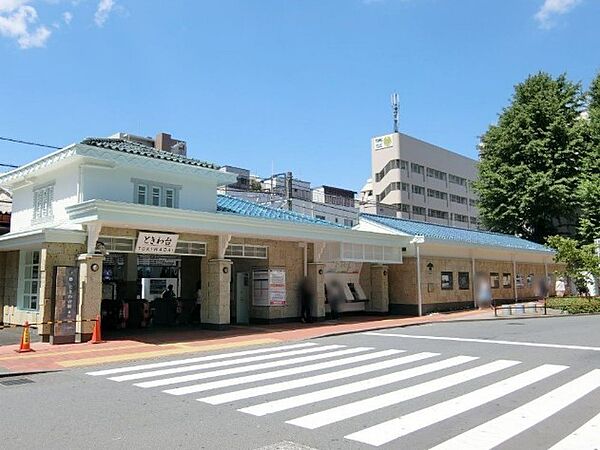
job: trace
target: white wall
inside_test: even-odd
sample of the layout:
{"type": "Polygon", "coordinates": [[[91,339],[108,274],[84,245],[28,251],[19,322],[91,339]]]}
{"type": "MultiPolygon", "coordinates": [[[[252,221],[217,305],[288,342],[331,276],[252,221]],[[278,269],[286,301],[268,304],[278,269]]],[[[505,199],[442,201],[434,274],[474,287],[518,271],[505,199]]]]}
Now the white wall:
{"type": "Polygon", "coordinates": [[[60,225],[66,222],[68,218],[64,208],[77,203],[78,181],[78,165],[74,163],[59,168],[51,174],[46,174],[36,177],[33,183],[13,190],[13,212],[11,218],[11,232],[15,232],[60,225]],[[33,191],[40,186],[46,185],[49,183],[54,183],[53,203],[52,207],[54,220],[37,224],[32,224],[33,212],[33,191]]]}
{"type": "Polygon", "coordinates": [[[216,191],[217,185],[215,181],[211,181],[201,177],[183,176],[176,176],[172,174],[133,168],[104,168],[89,166],[82,166],[82,201],[98,199],[130,203],[134,201],[134,184],[131,179],[139,179],[152,181],[158,183],[182,186],[179,192],[179,209],[195,210],[212,212],[216,211],[216,191]]]}

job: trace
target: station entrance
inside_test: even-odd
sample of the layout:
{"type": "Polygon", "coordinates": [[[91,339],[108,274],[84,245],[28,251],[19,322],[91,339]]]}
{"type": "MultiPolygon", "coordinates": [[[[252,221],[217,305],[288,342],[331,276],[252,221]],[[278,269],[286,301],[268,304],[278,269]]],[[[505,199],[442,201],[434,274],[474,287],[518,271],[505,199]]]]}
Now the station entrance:
{"type": "Polygon", "coordinates": [[[190,243],[182,242],[178,244],[179,254],[160,255],[134,253],[134,238],[112,238],[102,237],[99,240],[106,254],[103,263],[101,312],[103,329],[109,332],[113,330],[179,326],[200,324],[200,307],[198,299],[198,292],[201,287],[202,243],[190,243]],[[195,251],[197,255],[189,254],[190,250],[195,251]]]}

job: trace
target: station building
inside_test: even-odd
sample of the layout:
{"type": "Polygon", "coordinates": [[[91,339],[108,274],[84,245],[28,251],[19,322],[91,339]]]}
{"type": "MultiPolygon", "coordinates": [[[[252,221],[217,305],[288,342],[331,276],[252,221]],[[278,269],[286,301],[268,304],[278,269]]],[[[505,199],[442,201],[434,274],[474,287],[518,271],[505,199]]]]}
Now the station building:
{"type": "Polygon", "coordinates": [[[237,181],[235,174],[223,172],[216,165],[118,138],[87,138],[0,176],[0,186],[13,194],[11,231],[0,237],[0,307],[4,324],[36,323],[41,336],[56,343],[90,339],[93,323],[84,321],[102,314],[103,321],[115,320],[122,326],[145,326],[172,322],[161,295],[171,284],[178,303],[176,322],[184,323],[191,318],[199,288],[202,296],[201,321],[203,327],[219,329],[234,323],[293,321],[300,317],[300,287],[303,282],[312,292],[311,314],[318,320],[324,318],[329,310],[327,287],[342,285],[344,298],[339,312],[419,314],[440,310],[475,307],[473,281],[477,271],[488,273],[493,281],[497,274],[503,285],[493,292],[497,298],[527,298],[535,294],[524,280],[530,275],[550,276],[554,268],[552,263],[553,253],[544,247],[514,237],[453,228],[364,214],[354,228],[285,210],[260,205],[241,199],[217,194],[217,188],[237,181]],[[63,325],[47,324],[59,320],[77,320],[63,325]],[[152,321],[139,311],[153,310],[152,321]],[[506,285],[506,276],[515,281],[506,285]]]}

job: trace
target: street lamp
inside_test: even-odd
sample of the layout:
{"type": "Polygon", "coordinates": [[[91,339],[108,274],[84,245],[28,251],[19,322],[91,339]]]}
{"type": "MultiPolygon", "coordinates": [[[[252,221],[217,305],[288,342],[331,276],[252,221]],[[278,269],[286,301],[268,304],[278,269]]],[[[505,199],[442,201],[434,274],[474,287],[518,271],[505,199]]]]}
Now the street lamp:
{"type": "Polygon", "coordinates": [[[420,244],[423,244],[425,240],[423,235],[415,235],[413,239],[409,242],[414,245],[416,249],[417,265],[417,279],[418,301],[418,316],[422,316],[422,301],[421,278],[420,255],[420,244]]]}

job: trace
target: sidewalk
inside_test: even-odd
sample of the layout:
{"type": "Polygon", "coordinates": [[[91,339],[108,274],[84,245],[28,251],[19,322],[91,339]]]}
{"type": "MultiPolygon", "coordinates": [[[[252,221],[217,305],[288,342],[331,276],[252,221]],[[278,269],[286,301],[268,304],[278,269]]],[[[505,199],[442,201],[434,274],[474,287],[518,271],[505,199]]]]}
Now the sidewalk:
{"type": "Polygon", "coordinates": [[[292,323],[241,327],[234,326],[224,331],[213,331],[191,328],[181,328],[154,330],[148,329],[117,333],[101,344],[76,344],[54,345],[32,342],[31,346],[36,352],[19,354],[14,351],[18,348],[18,341],[11,345],[0,345],[0,375],[9,372],[21,372],[62,369],[153,358],[205,351],[224,350],[248,346],[302,340],[331,335],[350,333],[428,323],[464,320],[493,319],[493,312],[476,310],[444,314],[436,314],[420,317],[397,317],[349,316],[337,321],[328,321],[310,324],[292,323]]]}

